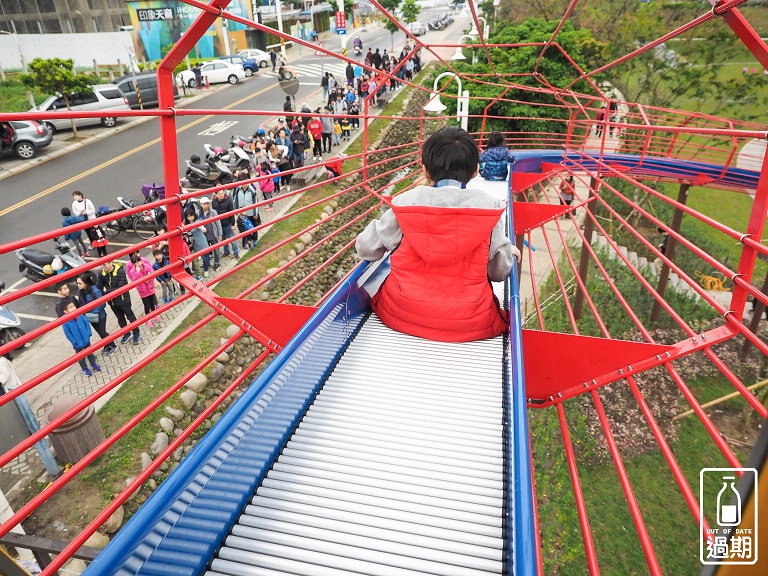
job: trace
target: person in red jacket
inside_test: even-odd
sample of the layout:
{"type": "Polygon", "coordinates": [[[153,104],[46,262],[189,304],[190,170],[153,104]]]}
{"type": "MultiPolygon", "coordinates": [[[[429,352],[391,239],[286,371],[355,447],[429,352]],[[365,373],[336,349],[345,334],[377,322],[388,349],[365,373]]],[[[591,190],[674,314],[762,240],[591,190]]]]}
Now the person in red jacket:
{"type": "Polygon", "coordinates": [[[508,315],[494,295],[490,281],[502,281],[507,278],[519,252],[505,235],[503,215],[506,205],[480,189],[467,189],[466,184],[477,174],[479,157],[478,145],[466,131],[453,127],[446,127],[433,134],[425,143],[422,150],[423,171],[429,185],[418,186],[395,197],[389,210],[378,220],[371,222],[356,240],[356,251],[363,260],[376,261],[390,251],[391,272],[372,300],[372,307],[383,323],[394,330],[432,340],[461,342],[488,338],[503,334],[508,328],[508,315]]]}
{"type": "Polygon", "coordinates": [[[313,116],[309,122],[307,128],[313,139],[313,160],[322,160],[322,153],[321,149],[322,141],[322,123],[319,117],[315,117],[313,116]]]}

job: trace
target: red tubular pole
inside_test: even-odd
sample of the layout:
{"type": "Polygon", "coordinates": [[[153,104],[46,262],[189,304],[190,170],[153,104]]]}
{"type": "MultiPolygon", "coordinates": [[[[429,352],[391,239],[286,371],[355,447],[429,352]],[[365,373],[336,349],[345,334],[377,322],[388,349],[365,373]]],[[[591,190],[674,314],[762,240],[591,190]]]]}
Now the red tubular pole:
{"type": "Polygon", "coordinates": [[[562,402],[559,402],[555,404],[557,410],[569,471],[571,477],[574,496],[578,515],[583,537],[587,561],[588,573],[591,576],[599,576],[600,572],[596,556],[596,552],[587,510],[571,440],[562,402]]]}
{"type": "Polygon", "coordinates": [[[634,377],[628,376],[627,381],[659,446],[681,491],[684,498],[689,507],[694,518],[698,524],[700,507],[695,495],[691,489],[688,482],[667,442],[636,383],[634,377]]]}
{"type": "Polygon", "coordinates": [[[620,454],[608,422],[601,400],[597,391],[592,389],[591,393],[604,433],[623,490],[627,499],[627,503],[637,531],[638,535],[650,572],[651,576],[663,576],[640,510],[620,454]]]}
{"type": "MultiPolygon", "coordinates": [[[[748,224],[746,234],[754,240],[761,240],[765,226],[766,213],[768,209],[768,149],[766,149],[748,224]]],[[[750,246],[743,245],[742,252],[737,271],[736,276],[740,277],[742,282],[752,288],[750,284],[756,263],[758,251],[750,246]]],[[[747,292],[743,284],[735,284],[731,304],[731,309],[738,318],[742,318],[747,296],[747,292]]]]}
{"type": "MultiPolygon", "coordinates": [[[[0,538],[8,533],[13,527],[22,521],[40,505],[67,483],[73,477],[131,430],[136,424],[153,411],[183,386],[196,372],[191,370],[187,376],[178,381],[149,404],[105,440],[98,445],[72,467],[51,483],[48,487],[19,510],[10,518],[0,526],[0,538]]],[[[39,436],[41,432],[49,433],[46,429],[55,423],[57,427],[62,422],[68,419],[98,398],[100,394],[94,393],[35,434],[39,436]]],[[[130,375],[130,370],[123,374],[124,378],[117,377],[107,387],[103,388],[98,392],[105,391],[113,385],[127,379],[130,375]]],[[[216,354],[210,356],[197,366],[197,371],[201,370],[217,356],[220,351],[216,354]]],[[[134,372],[148,364],[145,359],[132,368],[134,372]]],[[[167,345],[158,350],[163,352],[171,346],[167,345]]],[[[194,327],[185,331],[184,335],[193,330],[194,327]]],[[[216,315],[211,314],[210,320],[214,319],[216,315]]],[[[221,350],[227,349],[228,343],[221,350]]]]}
{"type": "MultiPolygon", "coordinates": [[[[186,427],[182,433],[171,441],[165,450],[158,454],[151,465],[146,468],[101,512],[83,530],[56,558],[41,574],[41,576],[53,576],[56,572],[87,540],[92,534],[96,532],[123,503],[128,500],[133,492],[139,488],[164,461],[171,457],[174,451],[179,448],[186,439],[205,422],[231,393],[235,391],[250,374],[251,370],[244,370],[219,396],[211,399],[211,404],[207,407],[186,427]]],[[[255,359],[251,366],[256,366],[269,356],[269,351],[265,351],[255,359]]],[[[234,341],[242,335],[241,332],[229,340],[234,341]]],[[[229,342],[218,349],[222,351],[229,345],[229,342]]]]}

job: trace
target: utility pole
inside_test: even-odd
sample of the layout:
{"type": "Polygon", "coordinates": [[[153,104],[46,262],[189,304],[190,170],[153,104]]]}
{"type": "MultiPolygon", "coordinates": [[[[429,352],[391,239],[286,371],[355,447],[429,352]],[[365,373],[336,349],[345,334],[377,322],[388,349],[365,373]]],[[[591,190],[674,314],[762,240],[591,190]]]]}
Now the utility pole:
{"type": "Polygon", "coordinates": [[[346,16],[344,8],[344,0],[338,0],[338,11],[344,14],[345,22],[344,34],[340,34],[341,38],[340,37],[341,43],[341,54],[346,57],[346,48],[348,37],[346,33],[347,24],[346,23],[346,16]]]}
{"type": "MultiPolygon", "coordinates": [[[[281,11],[281,0],[275,0],[276,12],[278,30],[282,35],[283,31],[283,25],[281,11]]],[[[282,57],[284,62],[287,62],[286,49],[284,40],[281,35],[280,41],[281,49],[280,47],[282,57]]]]}

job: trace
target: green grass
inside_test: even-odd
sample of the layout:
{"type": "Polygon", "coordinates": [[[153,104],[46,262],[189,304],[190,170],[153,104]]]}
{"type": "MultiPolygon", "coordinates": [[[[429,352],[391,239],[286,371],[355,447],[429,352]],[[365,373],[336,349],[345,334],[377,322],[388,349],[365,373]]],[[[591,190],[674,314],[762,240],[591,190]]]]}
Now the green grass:
{"type": "MultiPolygon", "coordinates": [[[[752,198],[747,194],[710,188],[692,187],[689,191],[687,205],[704,214],[741,233],[746,232],[749,218],[753,204],[752,198]]],[[[720,232],[703,222],[693,217],[685,217],[681,229],[686,237],[703,238],[706,246],[716,246],[716,250],[709,253],[720,261],[725,263],[735,271],[741,257],[742,247],[741,243],[720,232]]],[[[768,264],[762,260],[758,260],[755,266],[753,278],[754,283],[760,283],[768,270],[768,264]]]]}
{"type": "MultiPolygon", "coordinates": [[[[601,431],[597,440],[586,431],[590,418],[575,401],[567,401],[564,406],[570,434],[577,456],[578,470],[601,573],[607,576],[644,575],[648,573],[647,562],[613,461],[589,464],[595,442],[603,443],[601,431]]],[[[529,412],[539,517],[544,554],[545,574],[563,576],[583,576],[586,572],[586,555],[556,410],[551,407],[529,412]]],[[[635,456],[620,448],[629,481],[663,574],[678,576],[695,576],[699,574],[697,521],[687,504],[666,460],[659,448],[635,456]]],[[[703,467],[724,467],[728,464],[699,420],[693,415],[678,422],[670,447],[690,488],[698,500],[699,472],[703,467]]],[[[721,378],[703,378],[687,382],[702,403],[732,391],[732,387],[721,378]]],[[[737,399],[721,405],[721,409],[740,410],[745,401],[737,399]]],[[[603,406],[609,411],[613,408],[602,391],[603,406]]],[[[737,457],[744,463],[747,455],[736,450],[737,457]]],[[[647,399],[653,391],[641,387],[647,399]]],[[[681,410],[688,406],[681,402],[681,410]]]]}
{"type": "MultiPolygon", "coordinates": [[[[6,74],[8,80],[4,81],[0,81],[0,112],[6,113],[11,112],[24,112],[29,111],[31,107],[27,97],[27,88],[20,83],[17,79],[19,75],[13,74],[6,74]]],[[[36,104],[42,103],[47,97],[36,90],[31,90],[36,104]]]]}

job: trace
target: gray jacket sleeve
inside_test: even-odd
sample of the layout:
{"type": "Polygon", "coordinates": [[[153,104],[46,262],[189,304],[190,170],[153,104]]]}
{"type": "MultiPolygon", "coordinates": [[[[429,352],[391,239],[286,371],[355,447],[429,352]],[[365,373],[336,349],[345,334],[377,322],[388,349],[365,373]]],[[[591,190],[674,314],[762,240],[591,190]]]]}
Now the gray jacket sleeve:
{"type": "Polygon", "coordinates": [[[387,251],[391,251],[398,247],[402,239],[402,232],[396,219],[393,211],[389,208],[381,218],[370,222],[366,228],[358,235],[355,246],[358,256],[362,259],[368,261],[376,261],[383,257],[387,251]]]}
{"type": "MultiPolygon", "coordinates": [[[[223,236],[223,232],[220,220],[216,220],[210,223],[214,226],[213,227],[214,233],[217,239],[221,239],[223,236]]],[[[219,215],[212,207],[210,211],[211,213],[211,217],[215,217],[219,215]]]]}
{"type": "Polygon", "coordinates": [[[487,268],[489,280],[497,282],[504,281],[509,275],[514,261],[513,257],[516,252],[519,259],[519,254],[516,248],[513,247],[510,241],[506,236],[504,231],[505,227],[504,218],[502,217],[493,228],[489,250],[489,256],[487,268]]]}

